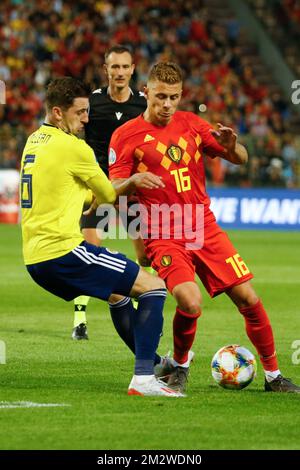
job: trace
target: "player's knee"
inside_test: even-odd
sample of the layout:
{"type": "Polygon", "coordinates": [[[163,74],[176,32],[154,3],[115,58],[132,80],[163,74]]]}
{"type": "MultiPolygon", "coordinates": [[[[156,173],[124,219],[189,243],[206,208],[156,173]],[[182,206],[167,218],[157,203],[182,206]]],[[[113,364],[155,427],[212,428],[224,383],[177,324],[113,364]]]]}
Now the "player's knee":
{"type": "Polygon", "coordinates": [[[197,314],[201,310],[201,306],[200,302],[189,301],[187,302],[183,302],[183,303],[179,305],[179,308],[185,312],[185,313],[193,315],[197,314]]]}
{"type": "Polygon", "coordinates": [[[175,298],[177,302],[178,307],[185,312],[192,315],[199,313],[201,309],[202,298],[201,293],[198,287],[195,283],[185,283],[175,286],[172,293],[175,298]]]}
{"type": "Polygon", "coordinates": [[[150,277],[155,279],[152,279],[152,282],[154,282],[156,286],[154,289],[162,289],[166,288],[166,286],[164,280],[157,276],[150,275],[152,276],[150,277]]]}
{"type": "Polygon", "coordinates": [[[141,269],[140,269],[139,273],[130,293],[130,295],[134,297],[135,296],[143,294],[152,290],[160,289],[164,289],[166,288],[165,283],[162,279],[157,276],[152,275],[141,269]]]}
{"type": "Polygon", "coordinates": [[[259,300],[259,299],[251,285],[250,284],[249,288],[243,290],[242,293],[242,294],[239,300],[238,307],[240,308],[247,307],[251,307],[255,305],[256,305],[259,300]]]}
{"type": "Polygon", "coordinates": [[[177,299],[178,307],[185,312],[192,315],[197,314],[201,309],[201,302],[202,300],[200,292],[198,295],[196,294],[193,296],[182,295],[177,297],[177,299]]]}
{"type": "Polygon", "coordinates": [[[256,305],[259,300],[259,299],[256,294],[252,294],[250,295],[245,297],[239,301],[238,306],[240,308],[248,307],[252,307],[252,306],[256,305]]]}
{"type": "Polygon", "coordinates": [[[149,273],[145,273],[146,277],[145,276],[144,287],[145,291],[147,291],[159,289],[165,289],[166,287],[164,280],[157,276],[155,276],[149,273]]]}

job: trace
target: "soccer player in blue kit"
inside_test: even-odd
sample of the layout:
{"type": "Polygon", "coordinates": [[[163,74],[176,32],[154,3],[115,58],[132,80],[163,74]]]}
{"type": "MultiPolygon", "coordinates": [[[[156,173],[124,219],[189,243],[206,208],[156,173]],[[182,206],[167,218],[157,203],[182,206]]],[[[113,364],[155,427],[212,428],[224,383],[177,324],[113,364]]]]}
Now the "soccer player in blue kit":
{"type": "MultiPolygon", "coordinates": [[[[29,136],[23,152],[21,170],[21,192],[23,255],[28,272],[35,282],[48,291],[68,301],[80,295],[92,296],[109,302],[117,306],[124,312],[131,311],[135,348],[135,367],[134,374],[128,389],[128,395],[181,397],[181,393],[172,390],[154,376],[154,363],[163,321],[162,311],[166,295],[165,285],[163,280],[144,271],[135,263],[119,253],[87,243],[80,232],[79,222],[88,189],[92,191],[99,203],[114,203],[117,196],[116,191],[97,163],[93,150],[82,140],[76,136],[88,121],[89,91],[79,80],[69,77],[54,79],[48,86],[46,96],[46,119],[42,126],[29,136]],[[130,297],[138,297],[138,310],[133,309],[130,297]]],[[[160,187],[164,184],[157,177],[154,184],[160,187]]],[[[140,177],[139,184],[143,184],[140,177]]]]}

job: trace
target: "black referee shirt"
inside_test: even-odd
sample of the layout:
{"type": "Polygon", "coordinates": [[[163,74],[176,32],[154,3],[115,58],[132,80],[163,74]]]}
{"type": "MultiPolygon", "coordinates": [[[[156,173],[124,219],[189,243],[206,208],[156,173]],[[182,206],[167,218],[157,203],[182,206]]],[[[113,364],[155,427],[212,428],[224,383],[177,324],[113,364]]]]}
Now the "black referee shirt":
{"type": "Polygon", "coordinates": [[[90,102],[89,121],[85,128],[85,140],[93,149],[97,159],[103,171],[108,175],[108,148],[112,133],[117,128],[129,120],[134,118],[145,111],[147,105],[146,100],[142,92],[130,89],[131,93],[129,98],[126,102],[120,103],[113,101],[107,91],[107,87],[97,89],[93,92],[90,98],[90,102]]]}

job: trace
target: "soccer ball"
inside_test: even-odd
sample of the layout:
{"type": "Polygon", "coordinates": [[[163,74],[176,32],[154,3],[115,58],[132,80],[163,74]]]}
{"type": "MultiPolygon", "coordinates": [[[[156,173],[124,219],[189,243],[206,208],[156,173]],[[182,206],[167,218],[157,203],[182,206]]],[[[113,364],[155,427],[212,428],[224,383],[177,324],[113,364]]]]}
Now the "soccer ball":
{"type": "Polygon", "coordinates": [[[211,364],[212,375],[215,381],[223,388],[240,390],[246,387],[252,382],[256,375],[257,365],[254,355],[244,347],[239,345],[228,345],[218,350],[213,357],[211,364]]]}

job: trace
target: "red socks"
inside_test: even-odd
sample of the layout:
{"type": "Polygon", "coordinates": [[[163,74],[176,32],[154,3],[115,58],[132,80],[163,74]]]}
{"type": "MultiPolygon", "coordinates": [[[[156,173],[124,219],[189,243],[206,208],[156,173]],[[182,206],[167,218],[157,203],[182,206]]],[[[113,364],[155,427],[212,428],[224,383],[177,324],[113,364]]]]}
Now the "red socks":
{"type": "Polygon", "coordinates": [[[177,306],[176,313],[173,320],[173,326],[174,348],[174,358],[176,362],[180,364],[184,364],[188,359],[188,353],[192,346],[195,337],[197,326],[197,319],[201,314],[200,310],[198,314],[189,314],[181,310],[177,306]]]}
{"type": "Polygon", "coordinates": [[[246,325],[246,331],[250,340],[256,348],[264,369],[270,371],[278,370],[278,366],[273,335],[272,328],[269,319],[261,301],[259,300],[255,305],[247,307],[243,307],[239,309],[240,312],[244,317],[246,325]]]}
{"type": "MultiPolygon", "coordinates": [[[[243,307],[239,309],[240,313],[244,316],[247,334],[250,340],[257,350],[264,369],[270,371],[274,371],[279,369],[276,354],[272,329],[266,312],[260,299],[255,305],[248,307],[243,307]]],[[[197,325],[197,320],[201,313],[193,314],[189,314],[181,310],[177,307],[173,322],[174,350],[174,358],[177,363],[182,364],[188,360],[188,353],[192,346],[195,337],[197,325]]]]}

